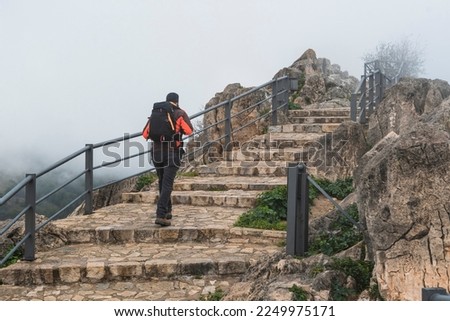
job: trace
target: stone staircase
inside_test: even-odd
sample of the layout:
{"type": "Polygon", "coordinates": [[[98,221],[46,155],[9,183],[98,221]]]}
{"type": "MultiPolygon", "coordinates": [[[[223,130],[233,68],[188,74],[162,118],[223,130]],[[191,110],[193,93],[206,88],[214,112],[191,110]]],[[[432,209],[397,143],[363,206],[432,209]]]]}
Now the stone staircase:
{"type": "Polygon", "coordinates": [[[37,259],[32,262],[21,261],[0,270],[0,300],[197,300],[220,289],[226,291],[245,273],[251,264],[267,255],[284,251],[285,232],[232,227],[237,218],[254,205],[257,197],[262,191],[286,184],[286,162],[298,161],[299,149],[331,131],[348,118],[348,109],[291,111],[289,117],[294,123],[271,127],[268,134],[255,137],[249,142],[249,150],[233,150],[232,161],[212,163],[198,168],[199,177],[179,177],[176,181],[172,198],[174,206],[172,227],[162,228],[154,224],[156,203],[158,196],[154,185],[149,192],[123,193],[123,203],[103,208],[90,215],[69,217],[52,223],[66,245],[50,250],[37,252],[37,259]]]}

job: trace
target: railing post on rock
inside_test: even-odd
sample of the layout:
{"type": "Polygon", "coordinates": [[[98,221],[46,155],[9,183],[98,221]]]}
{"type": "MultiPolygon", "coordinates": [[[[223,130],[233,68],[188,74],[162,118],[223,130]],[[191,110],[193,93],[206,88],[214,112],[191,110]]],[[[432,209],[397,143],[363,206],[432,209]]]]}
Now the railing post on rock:
{"type": "Polygon", "coordinates": [[[288,196],[287,221],[287,245],[286,250],[287,254],[295,256],[304,256],[308,249],[308,232],[309,210],[309,197],[308,186],[309,184],[305,164],[289,163],[288,168],[287,182],[288,196]]]}
{"type": "Polygon", "coordinates": [[[287,111],[289,108],[289,100],[290,92],[298,90],[298,78],[282,78],[284,79],[274,81],[272,85],[272,95],[271,126],[278,126],[278,110],[283,109],[287,111]],[[284,106],[284,108],[280,107],[284,106]]]}
{"type": "Polygon", "coordinates": [[[24,260],[31,261],[35,260],[35,241],[36,213],[36,174],[27,174],[26,176],[32,178],[27,184],[25,188],[25,197],[26,205],[28,208],[25,215],[25,235],[27,238],[24,244],[24,260]]]}
{"type": "Polygon", "coordinates": [[[225,158],[228,162],[232,160],[232,132],[231,115],[231,111],[233,102],[234,101],[230,100],[225,104],[225,109],[224,113],[225,119],[225,147],[223,153],[224,151],[225,158]]]}
{"type": "Polygon", "coordinates": [[[444,288],[438,288],[440,287],[436,288],[422,288],[422,301],[450,301],[450,296],[444,288]]]}
{"type": "Polygon", "coordinates": [[[87,149],[85,153],[85,167],[86,171],[85,178],[85,190],[86,194],[85,199],[85,208],[84,210],[85,214],[92,214],[93,212],[93,155],[94,151],[93,144],[86,144],[87,149]]]}

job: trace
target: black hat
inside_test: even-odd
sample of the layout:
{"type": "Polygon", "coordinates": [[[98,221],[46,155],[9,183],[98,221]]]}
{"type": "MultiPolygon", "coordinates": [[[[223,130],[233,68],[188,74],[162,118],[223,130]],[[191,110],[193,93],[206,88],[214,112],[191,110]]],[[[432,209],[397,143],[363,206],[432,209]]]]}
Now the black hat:
{"type": "Polygon", "coordinates": [[[172,92],[168,94],[166,98],[166,101],[171,102],[178,103],[179,101],[179,97],[177,93],[172,92]]]}

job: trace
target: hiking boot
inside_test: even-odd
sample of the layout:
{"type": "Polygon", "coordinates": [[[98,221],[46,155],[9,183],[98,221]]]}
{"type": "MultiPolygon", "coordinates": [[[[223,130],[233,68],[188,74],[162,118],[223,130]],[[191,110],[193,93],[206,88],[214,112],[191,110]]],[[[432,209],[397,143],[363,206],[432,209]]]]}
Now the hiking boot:
{"type": "Polygon", "coordinates": [[[168,220],[172,219],[172,213],[168,213],[165,215],[165,219],[169,219],[168,220]]]}
{"type": "Polygon", "coordinates": [[[170,220],[169,220],[165,218],[157,217],[155,221],[155,224],[162,226],[170,226],[171,224],[170,220]]]}

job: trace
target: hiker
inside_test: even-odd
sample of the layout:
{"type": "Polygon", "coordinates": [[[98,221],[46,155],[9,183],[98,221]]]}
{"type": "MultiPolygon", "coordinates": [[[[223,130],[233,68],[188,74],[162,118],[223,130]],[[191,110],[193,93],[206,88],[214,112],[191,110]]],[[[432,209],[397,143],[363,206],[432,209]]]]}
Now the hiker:
{"type": "Polygon", "coordinates": [[[184,153],[182,135],[189,135],[193,133],[193,127],[185,111],[179,107],[179,97],[177,93],[172,92],[167,95],[165,102],[161,102],[155,103],[153,109],[166,110],[166,119],[152,123],[152,127],[159,126],[163,123],[170,123],[172,131],[169,137],[161,135],[159,139],[154,137],[152,151],[151,149],[152,160],[157,172],[159,188],[159,199],[157,203],[156,217],[155,224],[162,226],[170,226],[172,217],[172,208],[171,195],[176,174],[181,164],[181,159],[184,153]]]}

